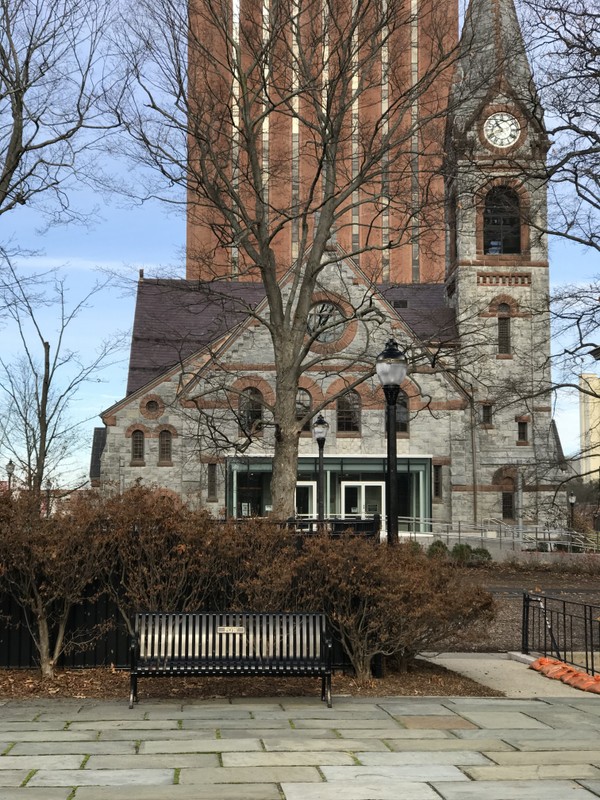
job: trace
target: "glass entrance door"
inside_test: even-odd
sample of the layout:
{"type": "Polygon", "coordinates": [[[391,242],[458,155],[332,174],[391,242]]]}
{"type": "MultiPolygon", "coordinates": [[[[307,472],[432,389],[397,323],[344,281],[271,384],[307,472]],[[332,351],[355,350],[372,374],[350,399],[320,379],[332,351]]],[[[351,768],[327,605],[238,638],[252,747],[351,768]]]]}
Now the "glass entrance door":
{"type": "Polygon", "coordinates": [[[346,481],[341,483],[342,499],[341,509],[343,517],[362,519],[369,518],[378,513],[384,520],[385,512],[385,482],[346,481]]]}
{"type": "Polygon", "coordinates": [[[317,484],[313,481],[298,481],[296,485],[295,500],[295,504],[296,518],[303,518],[314,519],[316,516],[316,490],[317,484]]]}

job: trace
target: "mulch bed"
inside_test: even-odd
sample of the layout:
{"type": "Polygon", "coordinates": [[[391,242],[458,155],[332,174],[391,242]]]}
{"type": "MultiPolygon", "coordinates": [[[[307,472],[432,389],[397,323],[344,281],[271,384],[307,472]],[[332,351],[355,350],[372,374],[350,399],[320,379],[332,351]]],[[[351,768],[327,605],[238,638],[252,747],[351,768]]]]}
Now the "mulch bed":
{"type": "MultiPolygon", "coordinates": [[[[307,679],[229,678],[163,678],[139,680],[138,691],[140,700],[155,699],[191,701],[218,698],[320,696],[320,681],[307,679]]],[[[13,699],[60,698],[118,700],[127,701],[129,692],[129,672],[106,669],[61,670],[53,681],[42,681],[38,672],[31,670],[0,670],[0,700],[13,699]]],[[[501,692],[484,687],[469,679],[425,661],[417,660],[413,668],[406,674],[389,673],[382,679],[372,680],[368,684],[358,685],[352,677],[339,674],[333,675],[333,694],[361,697],[376,696],[504,696],[501,692]]]]}

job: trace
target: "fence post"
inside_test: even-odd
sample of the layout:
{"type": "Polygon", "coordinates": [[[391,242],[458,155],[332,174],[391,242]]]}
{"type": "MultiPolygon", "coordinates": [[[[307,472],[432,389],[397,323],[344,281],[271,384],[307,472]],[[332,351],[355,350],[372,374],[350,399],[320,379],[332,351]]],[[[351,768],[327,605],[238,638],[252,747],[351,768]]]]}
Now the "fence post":
{"type": "Polygon", "coordinates": [[[528,655],[529,653],[529,610],[530,608],[529,603],[530,599],[528,593],[523,593],[523,600],[522,623],[522,632],[521,653],[528,655]]]}

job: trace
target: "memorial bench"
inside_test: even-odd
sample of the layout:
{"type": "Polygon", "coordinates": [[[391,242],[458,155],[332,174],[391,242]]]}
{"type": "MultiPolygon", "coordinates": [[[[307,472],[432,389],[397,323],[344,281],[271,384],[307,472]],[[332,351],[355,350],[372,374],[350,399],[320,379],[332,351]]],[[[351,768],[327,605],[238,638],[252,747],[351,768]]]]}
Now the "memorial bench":
{"type": "Polygon", "coordinates": [[[136,613],[134,620],[134,633],[131,644],[129,708],[137,701],[137,683],[139,677],[267,676],[282,677],[321,677],[321,698],[331,708],[332,641],[328,634],[325,615],[314,613],[229,613],[221,614],[199,613],[136,613]]]}

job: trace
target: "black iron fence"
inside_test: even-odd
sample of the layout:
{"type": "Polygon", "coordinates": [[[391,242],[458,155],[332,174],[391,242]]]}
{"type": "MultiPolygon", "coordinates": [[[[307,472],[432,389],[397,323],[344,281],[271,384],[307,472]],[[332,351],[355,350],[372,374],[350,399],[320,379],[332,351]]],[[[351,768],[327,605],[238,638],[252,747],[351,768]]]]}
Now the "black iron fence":
{"type": "Polygon", "coordinates": [[[600,669],[600,606],[591,605],[538,594],[525,593],[523,597],[522,652],[526,654],[530,653],[553,657],[584,670],[593,676],[600,669]]]}
{"type": "MultiPolygon", "coordinates": [[[[59,666],[71,669],[79,669],[112,666],[118,669],[129,669],[129,651],[130,637],[116,604],[104,594],[71,609],[67,630],[67,639],[73,643],[59,661],[59,666]]],[[[38,664],[37,653],[24,613],[11,597],[0,598],[0,669],[36,668],[38,664]]],[[[333,637],[333,665],[336,670],[351,671],[351,665],[338,637],[333,637]]]]}

